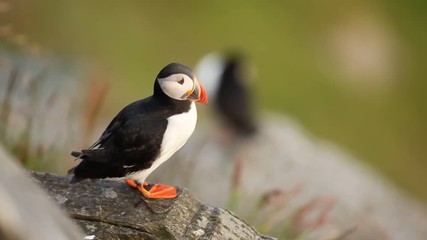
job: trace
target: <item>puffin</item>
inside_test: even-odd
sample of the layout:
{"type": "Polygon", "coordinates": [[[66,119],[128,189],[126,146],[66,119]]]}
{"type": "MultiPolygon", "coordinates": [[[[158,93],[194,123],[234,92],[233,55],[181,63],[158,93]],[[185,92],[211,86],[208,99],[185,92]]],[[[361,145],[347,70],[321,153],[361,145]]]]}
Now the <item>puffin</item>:
{"type": "Polygon", "coordinates": [[[254,136],[258,128],[253,111],[252,97],[250,89],[246,83],[247,75],[245,68],[244,59],[240,53],[233,52],[227,54],[211,53],[202,58],[196,66],[196,72],[198,76],[206,80],[205,86],[208,93],[212,98],[213,105],[222,122],[230,129],[239,137],[245,138],[254,136]]]}
{"type": "Polygon", "coordinates": [[[208,104],[208,95],[190,68],[178,63],[170,63],[159,72],[154,82],[154,90],[152,96],[133,102],[122,109],[112,120],[100,137],[89,147],[80,151],[71,152],[72,156],[83,161],[68,171],[74,175],[72,181],[77,181],[89,178],[96,179],[103,178],[124,179],[127,185],[138,189],[146,198],[175,198],[177,194],[177,188],[161,184],[150,184],[144,180],[160,165],[166,161],[183,146],[195,130],[197,119],[196,103],[208,104]]]}

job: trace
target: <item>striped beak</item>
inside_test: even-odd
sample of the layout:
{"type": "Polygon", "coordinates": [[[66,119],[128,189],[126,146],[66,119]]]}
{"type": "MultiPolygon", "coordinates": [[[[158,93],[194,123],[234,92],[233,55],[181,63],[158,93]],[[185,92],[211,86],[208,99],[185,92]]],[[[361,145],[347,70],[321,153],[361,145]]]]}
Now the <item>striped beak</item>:
{"type": "Polygon", "coordinates": [[[208,98],[207,94],[205,90],[195,78],[194,83],[195,81],[194,87],[195,88],[187,92],[188,96],[187,99],[190,100],[200,103],[205,104],[209,103],[208,102],[208,98]]]}

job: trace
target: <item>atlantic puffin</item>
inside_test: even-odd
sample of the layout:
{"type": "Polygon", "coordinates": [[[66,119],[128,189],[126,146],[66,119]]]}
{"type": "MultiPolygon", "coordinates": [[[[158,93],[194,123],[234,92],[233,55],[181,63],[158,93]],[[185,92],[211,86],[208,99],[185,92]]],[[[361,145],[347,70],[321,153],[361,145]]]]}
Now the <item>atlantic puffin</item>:
{"type": "Polygon", "coordinates": [[[97,141],[88,148],[80,151],[72,151],[71,156],[83,160],[68,172],[75,174],[72,180],[76,181],[87,178],[115,178],[124,179],[129,186],[136,188],[147,198],[173,198],[178,195],[175,187],[158,184],[150,184],[145,181],[149,174],[153,172],[158,166],[167,160],[184,145],[195,129],[197,118],[197,112],[195,102],[205,104],[209,101],[206,92],[190,68],[179,63],[172,63],[161,69],[154,82],[154,91],[152,96],[133,102],[121,110],[113,119],[97,141]]]}
{"type": "Polygon", "coordinates": [[[233,52],[227,54],[211,53],[202,58],[199,62],[196,68],[197,75],[205,80],[204,84],[208,93],[210,96],[216,111],[220,117],[220,120],[239,137],[247,138],[254,135],[257,131],[257,125],[253,111],[252,97],[249,86],[247,85],[248,75],[243,56],[237,52],[233,52]]]}

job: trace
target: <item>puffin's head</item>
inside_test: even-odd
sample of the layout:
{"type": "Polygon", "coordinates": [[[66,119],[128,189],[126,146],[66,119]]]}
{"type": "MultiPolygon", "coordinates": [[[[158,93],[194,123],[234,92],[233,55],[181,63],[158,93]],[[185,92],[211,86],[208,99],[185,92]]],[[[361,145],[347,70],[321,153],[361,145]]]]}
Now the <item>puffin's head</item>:
{"type": "Polygon", "coordinates": [[[207,94],[202,86],[201,86],[196,77],[192,72],[191,69],[183,65],[176,63],[171,63],[164,67],[159,73],[156,79],[161,89],[165,94],[171,98],[178,100],[189,100],[205,104],[207,104],[208,100],[207,94]]]}

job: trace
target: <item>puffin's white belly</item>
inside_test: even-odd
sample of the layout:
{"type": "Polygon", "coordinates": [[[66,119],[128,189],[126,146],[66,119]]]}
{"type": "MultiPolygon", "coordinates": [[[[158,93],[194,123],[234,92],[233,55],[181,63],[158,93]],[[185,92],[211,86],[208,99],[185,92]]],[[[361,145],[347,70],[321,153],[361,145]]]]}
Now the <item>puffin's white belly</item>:
{"type": "Polygon", "coordinates": [[[177,115],[172,116],[168,118],[168,123],[167,128],[164,134],[162,143],[160,153],[157,159],[155,160],[150,168],[129,175],[125,177],[137,181],[141,183],[145,181],[148,176],[152,172],[160,165],[167,160],[178,150],[183,146],[192,134],[196,126],[197,118],[197,113],[196,106],[193,101],[190,106],[190,110],[188,112],[177,115]]]}

